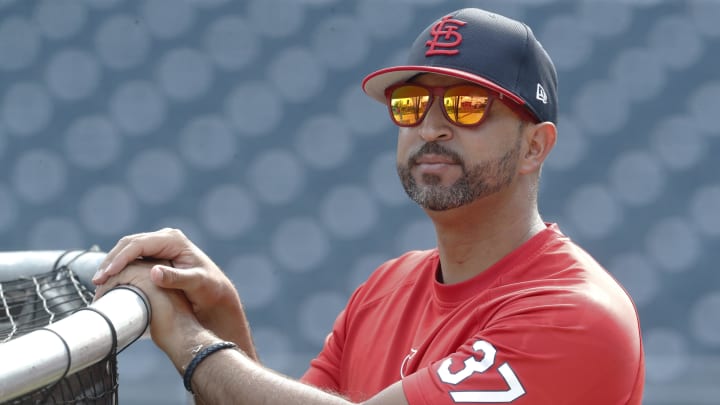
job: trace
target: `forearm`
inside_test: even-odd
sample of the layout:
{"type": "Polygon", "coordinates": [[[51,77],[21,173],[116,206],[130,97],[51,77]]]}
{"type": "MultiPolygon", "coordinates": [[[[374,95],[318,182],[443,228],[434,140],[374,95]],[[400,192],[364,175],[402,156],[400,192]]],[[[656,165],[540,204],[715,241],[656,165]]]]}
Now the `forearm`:
{"type": "MultiPolygon", "coordinates": [[[[195,368],[191,380],[193,391],[200,404],[263,404],[270,403],[295,404],[350,404],[348,401],[315,388],[290,379],[263,367],[240,350],[227,349],[216,352],[206,358],[195,368]]],[[[192,350],[198,346],[207,347],[221,340],[208,332],[201,332],[190,338],[183,339],[182,345],[165,349],[182,375],[193,357],[192,350]]]]}
{"type": "Polygon", "coordinates": [[[229,302],[224,305],[219,305],[213,312],[207,316],[202,316],[205,314],[198,314],[198,318],[202,325],[213,332],[219,337],[224,340],[234,342],[249,357],[254,360],[259,361],[251,334],[249,323],[238,298],[235,302],[229,302]],[[222,311],[222,314],[217,313],[222,311]]]}
{"type": "Polygon", "coordinates": [[[197,367],[193,377],[192,387],[197,397],[205,404],[269,404],[273,403],[290,405],[295,404],[340,404],[347,405],[348,401],[280,375],[259,365],[238,350],[223,350],[209,357],[197,367]]]}
{"type": "MultiPolygon", "coordinates": [[[[150,295],[154,312],[151,324],[151,332],[154,341],[168,356],[183,377],[189,365],[200,352],[202,361],[193,363],[188,379],[193,391],[202,404],[268,404],[272,403],[289,404],[349,405],[351,403],[342,398],[290,379],[265,368],[245,354],[242,350],[230,349],[221,349],[210,354],[203,350],[224,340],[202,326],[192,312],[187,301],[181,292],[160,290],[150,284],[150,295]]],[[[400,380],[367,401],[366,405],[407,405],[400,380]]]]}

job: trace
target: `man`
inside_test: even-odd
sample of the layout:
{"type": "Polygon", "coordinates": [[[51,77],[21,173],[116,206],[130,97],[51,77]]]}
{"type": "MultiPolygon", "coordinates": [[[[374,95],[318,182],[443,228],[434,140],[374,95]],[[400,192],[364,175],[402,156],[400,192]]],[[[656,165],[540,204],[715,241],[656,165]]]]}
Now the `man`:
{"type": "Polygon", "coordinates": [[[176,229],[125,237],[112,249],[96,277],[99,296],[117,283],[135,283],[149,294],[153,309],[152,338],[182,373],[187,387],[206,403],[367,404],[453,404],[457,403],[570,404],[640,404],[644,382],[644,361],[638,317],[629,296],[595,260],[561,233],[557,225],[543,222],[536,207],[540,168],[556,142],[557,98],[556,72],[550,59],[527,25],[480,9],[462,9],[441,18],[425,29],[411,47],[408,65],[381,69],[364,79],[363,88],[373,98],[386,103],[392,120],[398,125],[397,170],[407,194],[423,208],[436,226],[437,249],[411,252],[381,265],[353,295],[301,382],[292,381],[259,366],[241,302],[231,282],[211,260],[176,229]],[[133,262],[138,256],[169,260],[168,265],[133,262]]]}

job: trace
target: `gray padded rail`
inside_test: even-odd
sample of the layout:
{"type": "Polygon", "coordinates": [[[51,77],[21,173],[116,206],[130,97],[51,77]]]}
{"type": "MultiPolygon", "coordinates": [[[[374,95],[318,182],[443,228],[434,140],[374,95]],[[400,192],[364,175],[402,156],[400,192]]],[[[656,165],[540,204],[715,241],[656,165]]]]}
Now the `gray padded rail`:
{"type": "Polygon", "coordinates": [[[0,282],[5,282],[48,272],[56,266],[69,265],[70,268],[89,289],[94,290],[95,288],[91,280],[99,265],[105,257],[107,253],[92,249],[87,251],[79,250],[64,251],[60,250],[14,251],[0,252],[0,282]]]}

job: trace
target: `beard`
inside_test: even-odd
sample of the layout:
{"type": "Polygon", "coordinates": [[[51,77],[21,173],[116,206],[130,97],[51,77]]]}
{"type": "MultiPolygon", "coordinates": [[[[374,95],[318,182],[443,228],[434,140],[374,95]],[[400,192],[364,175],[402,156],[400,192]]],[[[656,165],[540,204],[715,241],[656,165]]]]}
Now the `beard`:
{"type": "Polygon", "coordinates": [[[468,167],[458,154],[434,142],[427,143],[417,152],[410,157],[405,165],[397,164],[397,171],[404,189],[410,198],[422,207],[434,211],[442,211],[460,207],[496,193],[502,190],[512,183],[515,176],[516,165],[520,155],[520,137],[513,148],[500,158],[484,162],[468,167]],[[411,168],[417,165],[417,159],[421,156],[429,153],[446,156],[461,167],[462,173],[459,179],[449,186],[441,185],[442,180],[439,176],[432,174],[423,174],[422,179],[425,184],[419,186],[411,173],[411,168]]]}

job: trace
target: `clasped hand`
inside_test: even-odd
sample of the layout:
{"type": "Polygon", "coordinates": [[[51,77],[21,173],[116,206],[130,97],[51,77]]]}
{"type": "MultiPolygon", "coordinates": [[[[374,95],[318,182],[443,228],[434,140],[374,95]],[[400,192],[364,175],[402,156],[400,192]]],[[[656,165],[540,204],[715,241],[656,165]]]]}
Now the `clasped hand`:
{"type": "MultiPolygon", "coordinates": [[[[232,283],[214,262],[180,231],[176,229],[165,228],[154,232],[136,234],[123,237],[109,252],[92,280],[97,285],[96,299],[118,284],[134,284],[148,295],[153,307],[153,322],[163,322],[162,330],[151,325],[151,332],[156,343],[162,348],[165,336],[178,326],[171,322],[178,313],[191,312],[201,325],[223,339],[233,341],[242,346],[249,333],[239,296],[232,283]]],[[[253,348],[244,347],[250,356],[255,358],[253,348]]]]}

